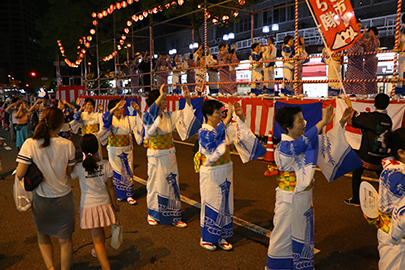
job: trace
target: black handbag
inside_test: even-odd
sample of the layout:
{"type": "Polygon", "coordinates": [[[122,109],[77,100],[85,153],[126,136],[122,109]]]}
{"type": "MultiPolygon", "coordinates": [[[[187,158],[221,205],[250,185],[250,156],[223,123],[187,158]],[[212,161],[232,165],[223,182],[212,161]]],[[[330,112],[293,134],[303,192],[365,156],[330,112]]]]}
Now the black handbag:
{"type": "Polygon", "coordinates": [[[24,177],[24,187],[26,191],[33,191],[44,179],[44,178],[42,173],[34,162],[32,162],[29,166],[26,174],[24,177]]]}

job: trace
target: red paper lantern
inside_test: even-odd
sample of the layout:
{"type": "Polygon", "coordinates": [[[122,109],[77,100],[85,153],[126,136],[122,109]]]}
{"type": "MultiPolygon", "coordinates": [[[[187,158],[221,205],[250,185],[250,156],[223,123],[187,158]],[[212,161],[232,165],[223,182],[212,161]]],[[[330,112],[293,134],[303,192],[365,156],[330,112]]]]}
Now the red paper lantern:
{"type": "Polygon", "coordinates": [[[143,15],[145,19],[148,15],[148,12],[147,11],[143,11],[143,15]]]}
{"type": "Polygon", "coordinates": [[[121,39],[119,42],[122,46],[124,44],[124,40],[121,39]]]}
{"type": "Polygon", "coordinates": [[[92,22],[95,27],[98,23],[98,21],[97,20],[93,20],[93,22],[92,22]]]}
{"type": "Polygon", "coordinates": [[[117,45],[117,49],[120,50],[121,50],[121,45],[117,45]]]}
{"type": "Polygon", "coordinates": [[[106,10],[103,10],[102,13],[102,14],[105,18],[108,14],[106,10]]]}
{"type": "Polygon", "coordinates": [[[184,0],[178,0],[178,3],[180,6],[184,4],[184,0]]]}
{"type": "Polygon", "coordinates": [[[116,4],[116,8],[119,9],[121,9],[121,5],[118,1],[116,4]]]}
{"type": "Polygon", "coordinates": [[[141,15],[143,14],[139,15],[139,17],[138,17],[141,22],[143,19],[143,15],[141,15]]]}
{"type": "Polygon", "coordinates": [[[127,0],[127,2],[130,6],[133,2],[133,0],[127,0]]]}
{"type": "Polygon", "coordinates": [[[127,2],[126,1],[122,1],[121,6],[123,7],[121,8],[126,8],[127,6],[127,2]]]}
{"type": "Polygon", "coordinates": [[[82,53],[80,53],[79,56],[81,58],[83,58],[84,54],[82,53]]]}
{"type": "Polygon", "coordinates": [[[171,4],[172,6],[177,5],[177,2],[173,1],[171,4]]]}
{"type": "Polygon", "coordinates": [[[240,0],[238,1],[240,5],[243,5],[247,2],[244,0],[240,0]]]}
{"type": "Polygon", "coordinates": [[[129,21],[127,21],[127,25],[129,28],[132,24],[132,23],[129,19],[129,21]]]}
{"type": "Polygon", "coordinates": [[[216,18],[215,18],[211,21],[215,24],[217,24],[218,23],[218,19],[216,18]]]}
{"type": "Polygon", "coordinates": [[[91,36],[87,36],[87,39],[89,42],[92,41],[92,37],[91,36]]]}
{"type": "Polygon", "coordinates": [[[85,51],[87,50],[83,49],[81,51],[83,54],[87,52],[85,51]]]}
{"type": "Polygon", "coordinates": [[[79,46],[77,46],[77,48],[79,51],[81,47],[79,46]]]}
{"type": "Polygon", "coordinates": [[[110,6],[111,12],[113,12],[115,8],[115,7],[112,3],[110,6]]]}
{"type": "Polygon", "coordinates": [[[90,15],[94,18],[98,17],[97,16],[96,12],[94,12],[90,15]]]}
{"type": "Polygon", "coordinates": [[[121,37],[122,40],[125,40],[127,38],[125,37],[127,36],[123,35],[121,37]]]}
{"type": "Polygon", "coordinates": [[[229,20],[229,16],[228,15],[224,15],[222,18],[223,21],[229,20]]]}
{"type": "Polygon", "coordinates": [[[128,34],[129,32],[129,28],[125,28],[124,31],[124,32],[128,34]]]}
{"type": "Polygon", "coordinates": [[[236,17],[238,16],[239,12],[237,10],[233,12],[233,16],[236,17]]]}
{"type": "Polygon", "coordinates": [[[138,16],[134,15],[133,14],[132,18],[136,23],[138,20],[138,16]]]}
{"type": "Polygon", "coordinates": [[[61,50],[65,50],[64,49],[61,45],[59,49],[61,50]]]}
{"type": "Polygon", "coordinates": [[[94,30],[96,29],[91,29],[90,32],[93,36],[94,35],[96,31],[94,30]]]}
{"type": "Polygon", "coordinates": [[[103,18],[103,14],[102,13],[98,13],[98,15],[97,15],[99,19],[102,19],[103,18]]]}
{"type": "Polygon", "coordinates": [[[90,47],[90,43],[88,42],[86,42],[85,45],[86,48],[89,48],[90,47]]]}
{"type": "Polygon", "coordinates": [[[154,14],[158,13],[158,8],[156,6],[154,9],[153,7],[153,12],[154,14]]]}

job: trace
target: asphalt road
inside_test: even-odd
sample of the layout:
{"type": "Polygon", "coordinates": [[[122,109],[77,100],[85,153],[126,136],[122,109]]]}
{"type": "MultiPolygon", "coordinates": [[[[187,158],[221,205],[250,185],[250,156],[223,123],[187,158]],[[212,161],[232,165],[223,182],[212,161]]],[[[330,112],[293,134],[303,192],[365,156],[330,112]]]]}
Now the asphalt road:
{"type": "MultiPolygon", "coordinates": [[[[231,251],[216,250],[212,252],[205,250],[199,246],[200,231],[198,202],[200,201],[198,175],[193,171],[192,146],[181,143],[175,143],[179,168],[181,194],[183,199],[183,220],[189,224],[188,228],[182,229],[169,225],[149,226],[146,221],[147,214],[146,201],[146,190],[144,182],[147,178],[147,168],[146,151],[143,147],[135,146],[134,153],[136,182],[134,181],[135,197],[138,201],[137,205],[131,206],[125,202],[120,203],[121,211],[119,217],[124,226],[124,244],[116,251],[109,246],[111,230],[106,228],[106,247],[112,269],[264,269],[269,238],[265,236],[266,230],[271,232],[274,212],[276,178],[263,176],[268,164],[256,160],[243,165],[237,155],[231,155],[234,166],[234,184],[235,212],[234,237],[229,241],[235,248],[231,251]]],[[[359,208],[345,205],[343,199],[350,197],[351,181],[349,177],[342,177],[329,184],[319,171],[315,175],[316,180],[314,192],[315,226],[315,247],[320,250],[315,256],[315,269],[320,270],[355,270],[378,269],[378,258],[376,228],[367,224],[359,208]]],[[[15,207],[12,194],[13,176],[9,175],[15,168],[15,158],[17,153],[15,144],[5,141],[12,149],[1,148],[0,153],[2,160],[4,179],[0,180],[0,269],[46,269],[36,242],[36,231],[30,212],[18,212],[15,207]]],[[[79,227],[79,213],[76,217],[76,230],[73,236],[74,256],[72,269],[100,269],[98,260],[90,255],[92,244],[90,234],[79,227]]],[[[80,190],[78,180],[71,181],[77,212],[80,204],[80,190]]],[[[54,244],[56,267],[60,268],[60,253],[56,239],[54,244]]],[[[0,128],[0,137],[7,137],[7,133],[0,128]]]]}

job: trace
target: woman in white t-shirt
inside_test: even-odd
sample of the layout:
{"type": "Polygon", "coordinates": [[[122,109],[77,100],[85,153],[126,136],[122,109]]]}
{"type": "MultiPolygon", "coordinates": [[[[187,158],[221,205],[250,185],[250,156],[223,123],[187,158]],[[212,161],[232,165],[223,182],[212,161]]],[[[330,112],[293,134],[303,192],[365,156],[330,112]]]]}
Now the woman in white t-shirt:
{"type": "Polygon", "coordinates": [[[50,236],[59,239],[61,250],[61,269],[65,270],[69,269],[72,263],[73,248],[72,237],[75,225],[75,212],[74,201],[70,183],[68,181],[67,175],[70,174],[75,163],[75,147],[71,141],[57,136],[64,122],[64,116],[61,110],[55,107],[44,110],[43,117],[36,127],[33,137],[26,140],[17,156],[17,176],[20,180],[24,177],[30,164],[35,163],[45,178],[34,191],[33,196],[32,212],[35,225],[37,230],[38,244],[47,269],[54,269],[53,252],[52,242],[50,236]]]}
{"type": "Polygon", "coordinates": [[[80,227],[83,229],[88,229],[92,237],[97,257],[103,270],[110,269],[105,246],[105,237],[104,228],[112,224],[116,223],[116,219],[114,211],[119,211],[119,207],[117,204],[115,187],[112,180],[113,172],[111,165],[107,160],[100,160],[96,154],[98,151],[98,140],[94,134],[87,134],[82,137],[80,144],[82,151],[85,156],[85,158],[81,164],[76,164],[71,175],[72,178],[79,178],[81,191],[80,216],[80,227]]]}

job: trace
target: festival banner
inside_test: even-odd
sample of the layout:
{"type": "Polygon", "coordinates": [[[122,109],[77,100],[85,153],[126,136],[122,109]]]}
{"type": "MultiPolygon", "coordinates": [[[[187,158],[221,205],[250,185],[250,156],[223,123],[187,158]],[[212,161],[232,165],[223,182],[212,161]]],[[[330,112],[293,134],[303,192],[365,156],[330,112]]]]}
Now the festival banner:
{"type": "Polygon", "coordinates": [[[308,7],[312,10],[315,22],[319,25],[326,40],[327,46],[334,52],[338,52],[348,48],[353,45],[355,41],[361,37],[361,33],[356,21],[352,6],[349,0],[307,0],[308,7]]]}

